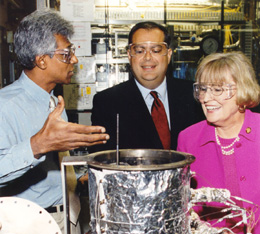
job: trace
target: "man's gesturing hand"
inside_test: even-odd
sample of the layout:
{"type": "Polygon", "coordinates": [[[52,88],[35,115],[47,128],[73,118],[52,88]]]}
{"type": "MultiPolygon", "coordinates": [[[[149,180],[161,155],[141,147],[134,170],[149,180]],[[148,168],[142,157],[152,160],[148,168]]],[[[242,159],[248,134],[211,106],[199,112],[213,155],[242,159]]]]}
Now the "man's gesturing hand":
{"type": "Polygon", "coordinates": [[[109,139],[109,135],[105,133],[105,128],[100,126],[87,126],[69,122],[65,122],[61,117],[63,111],[65,106],[64,99],[60,96],[58,97],[59,101],[58,104],[54,111],[50,113],[43,127],[38,133],[31,137],[31,145],[34,155],[44,154],[51,151],[60,151],[71,150],[77,148],[86,146],[90,146],[98,144],[104,144],[109,139]]]}

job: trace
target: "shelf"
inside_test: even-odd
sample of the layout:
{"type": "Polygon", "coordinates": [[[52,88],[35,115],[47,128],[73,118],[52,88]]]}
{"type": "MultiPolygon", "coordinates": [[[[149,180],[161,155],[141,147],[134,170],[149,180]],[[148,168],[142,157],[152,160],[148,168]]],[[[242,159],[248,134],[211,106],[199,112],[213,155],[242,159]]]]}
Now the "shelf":
{"type": "MultiPolygon", "coordinates": [[[[221,11],[208,11],[205,9],[200,11],[196,10],[181,10],[167,9],[167,12],[165,13],[163,8],[147,9],[146,8],[142,9],[136,9],[132,10],[126,9],[109,9],[109,24],[134,24],[138,22],[143,21],[151,20],[159,23],[170,22],[176,22],[197,23],[201,24],[208,23],[217,23],[221,22],[221,15],[222,17],[221,11]]],[[[241,12],[230,11],[228,12],[224,12],[224,19],[225,24],[231,23],[241,23],[245,21],[244,14],[241,12]]],[[[96,9],[94,23],[101,23],[106,24],[105,18],[106,20],[105,10],[100,9],[96,9]]]]}
{"type": "Polygon", "coordinates": [[[96,58],[95,62],[97,63],[95,64],[124,64],[129,63],[129,62],[128,58],[111,58],[113,59],[109,58],[110,59],[103,58],[105,59],[100,58],[96,58]]]}

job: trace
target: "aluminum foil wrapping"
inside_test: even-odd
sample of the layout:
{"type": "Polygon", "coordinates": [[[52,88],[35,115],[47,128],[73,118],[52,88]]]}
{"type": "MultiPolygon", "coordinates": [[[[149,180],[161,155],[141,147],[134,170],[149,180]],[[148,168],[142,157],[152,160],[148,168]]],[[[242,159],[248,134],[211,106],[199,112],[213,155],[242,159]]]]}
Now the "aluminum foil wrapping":
{"type": "Polygon", "coordinates": [[[190,172],[189,165],[181,168],[157,171],[126,171],[98,170],[93,168],[89,168],[89,191],[91,222],[90,222],[92,233],[122,234],[126,233],[141,234],[185,234],[191,233],[188,210],[188,205],[190,198],[190,172]]]}

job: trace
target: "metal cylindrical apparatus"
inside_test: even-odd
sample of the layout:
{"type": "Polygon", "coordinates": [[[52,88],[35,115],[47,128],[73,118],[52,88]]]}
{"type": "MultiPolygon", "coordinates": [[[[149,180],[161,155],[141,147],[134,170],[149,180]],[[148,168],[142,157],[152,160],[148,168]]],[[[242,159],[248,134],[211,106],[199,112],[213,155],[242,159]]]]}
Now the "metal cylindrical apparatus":
{"type": "Polygon", "coordinates": [[[194,156],[176,151],[162,150],[137,149],[133,150],[119,150],[120,161],[117,163],[118,152],[114,151],[103,151],[89,155],[88,165],[89,169],[89,194],[91,219],[90,223],[93,234],[98,234],[102,233],[111,234],[125,234],[129,233],[134,234],[186,234],[190,233],[190,227],[188,211],[188,204],[190,200],[190,172],[189,165],[195,160],[194,156]]]}

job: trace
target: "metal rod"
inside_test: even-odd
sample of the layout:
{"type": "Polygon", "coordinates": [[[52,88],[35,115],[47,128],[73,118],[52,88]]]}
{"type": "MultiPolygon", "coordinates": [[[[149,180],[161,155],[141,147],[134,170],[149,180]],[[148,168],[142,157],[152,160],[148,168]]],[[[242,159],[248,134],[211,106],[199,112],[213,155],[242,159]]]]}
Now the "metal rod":
{"type": "Polygon", "coordinates": [[[167,22],[167,0],[164,0],[164,23],[166,26],[167,22]]]}
{"type": "Polygon", "coordinates": [[[117,136],[116,143],[116,160],[118,166],[120,161],[119,156],[119,114],[117,114],[117,129],[116,138],[117,136]]]}
{"type": "Polygon", "coordinates": [[[220,51],[223,52],[224,38],[224,1],[222,0],[221,3],[221,22],[220,20],[221,26],[221,33],[220,37],[221,35],[220,46],[220,51]]]}

